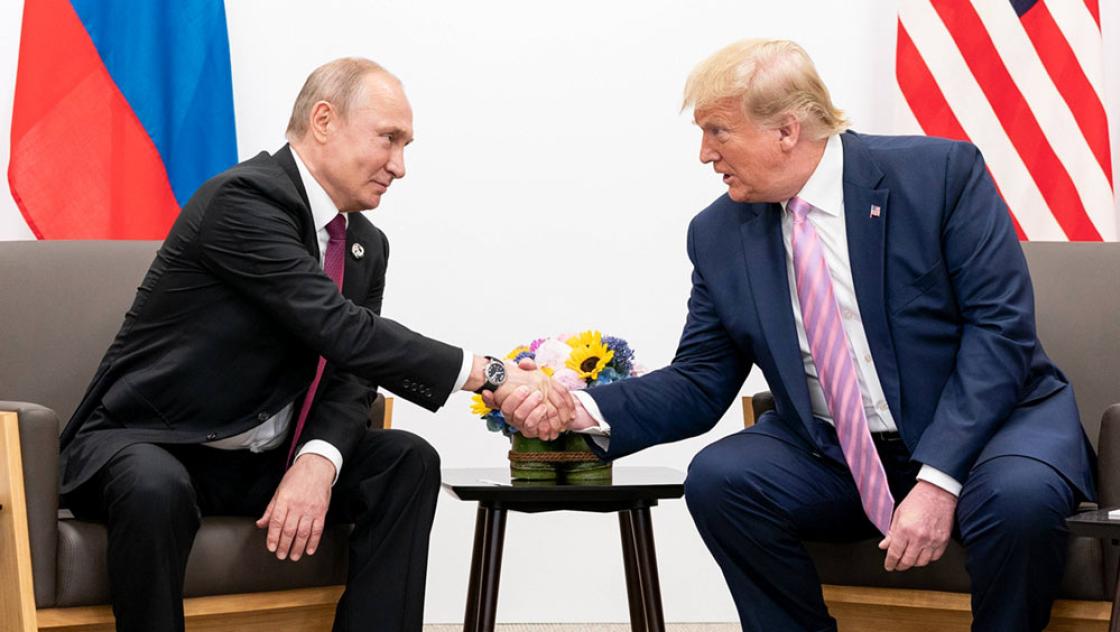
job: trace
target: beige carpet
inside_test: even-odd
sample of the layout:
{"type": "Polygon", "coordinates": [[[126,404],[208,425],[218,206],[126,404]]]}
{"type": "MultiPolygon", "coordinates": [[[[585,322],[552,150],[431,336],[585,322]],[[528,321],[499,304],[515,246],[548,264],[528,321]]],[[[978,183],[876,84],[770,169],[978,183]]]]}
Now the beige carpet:
{"type": "MultiPolygon", "coordinates": [[[[580,624],[500,624],[496,626],[496,632],[628,632],[632,629],[629,624],[605,624],[584,623],[580,624]]],[[[739,624],[725,623],[698,623],[678,624],[668,623],[666,632],[740,632],[739,624]]],[[[424,625],[424,632],[461,632],[462,625],[424,625]]]]}

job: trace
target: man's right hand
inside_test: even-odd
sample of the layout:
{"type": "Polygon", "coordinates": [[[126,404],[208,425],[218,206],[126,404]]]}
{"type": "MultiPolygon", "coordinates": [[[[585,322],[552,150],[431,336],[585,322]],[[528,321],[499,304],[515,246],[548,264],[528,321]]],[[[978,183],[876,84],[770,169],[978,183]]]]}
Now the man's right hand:
{"type": "MultiPolygon", "coordinates": [[[[563,430],[579,429],[572,425],[581,420],[576,414],[583,409],[577,405],[567,388],[541,373],[532,360],[524,359],[510,372],[511,378],[495,393],[483,392],[483,399],[488,406],[500,409],[507,422],[527,437],[538,437],[544,440],[555,440],[563,430]]],[[[584,411],[582,417],[591,422],[583,426],[596,424],[584,411]]]]}

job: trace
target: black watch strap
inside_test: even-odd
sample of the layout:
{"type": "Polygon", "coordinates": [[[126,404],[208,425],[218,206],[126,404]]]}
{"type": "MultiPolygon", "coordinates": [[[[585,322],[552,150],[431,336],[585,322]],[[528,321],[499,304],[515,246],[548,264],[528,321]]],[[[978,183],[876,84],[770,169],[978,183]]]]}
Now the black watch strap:
{"type": "Polygon", "coordinates": [[[483,370],[484,383],[475,392],[479,394],[487,390],[494,392],[505,383],[507,377],[504,363],[501,359],[491,356],[484,356],[487,362],[483,370]]]}

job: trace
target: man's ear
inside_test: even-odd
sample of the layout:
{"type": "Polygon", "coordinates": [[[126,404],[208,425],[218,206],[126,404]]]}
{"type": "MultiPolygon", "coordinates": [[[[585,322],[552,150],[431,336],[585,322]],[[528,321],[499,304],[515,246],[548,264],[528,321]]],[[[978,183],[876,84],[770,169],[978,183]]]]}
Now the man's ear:
{"type": "Polygon", "coordinates": [[[782,151],[789,152],[796,146],[800,138],[801,131],[801,125],[799,120],[791,113],[786,113],[777,128],[779,144],[782,151]]]}
{"type": "Polygon", "coordinates": [[[338,116],[337,112],[330,103],[324,100],[320,100],[313,105],[310,113],[309,130],[313,138],[320,143],[325,143],[337,126],[338,116]]]}

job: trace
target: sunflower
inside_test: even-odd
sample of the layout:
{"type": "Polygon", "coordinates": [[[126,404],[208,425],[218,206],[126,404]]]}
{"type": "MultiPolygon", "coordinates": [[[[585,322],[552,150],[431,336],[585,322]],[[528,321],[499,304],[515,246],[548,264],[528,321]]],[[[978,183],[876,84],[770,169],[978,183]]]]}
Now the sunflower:
{"type": "Polygon", "coordinates": [[[531,352],[530,347],[525,345],[521,345],[512,350],[508,355],[507,353],[506,359],[512,360],[516,360],[517,357],[523,353],[531,352]]]}
{"type": "Polygon", "coordinates": [[[599,374],[614,357],[614,352],[607,347],[602,341],[602,334],[598,331],[587,331],[568,339],[567,343],[572,347],[572,352],[565,365],[576,372],[582,380],[596,380],[599,374]]]}
{"type": "Polygon", "coordinates": [[[472,398],[471,410],[472,414],[482,417],[488,414],[493,410],[485,404],[480,394],[475,394],[472,398]]]}

